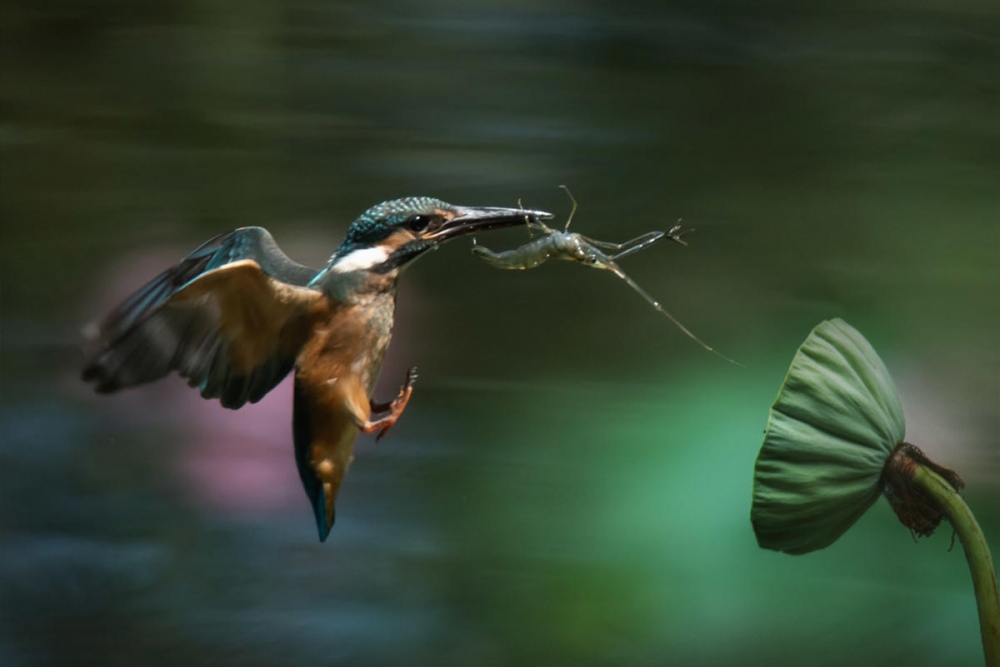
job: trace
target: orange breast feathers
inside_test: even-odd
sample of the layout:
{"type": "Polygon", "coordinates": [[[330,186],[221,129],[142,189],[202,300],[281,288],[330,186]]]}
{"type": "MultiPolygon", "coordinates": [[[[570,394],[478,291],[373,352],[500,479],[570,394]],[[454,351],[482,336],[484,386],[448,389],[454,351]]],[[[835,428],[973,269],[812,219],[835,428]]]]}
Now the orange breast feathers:
{"type": "MultiPolygon", "coordinates": [[[[314,330],[300,352],[296,366],[296,447],[301,462],[309,467],[321,486],[321,499],[328,529],[334,517],[334,503],[342,480],[353,458],[354,443],[358,434],[371,418],[370,395],[378,376],[391,333],[391,319],[386,319],[385,308],[374,308],[369,304],[332,304],[326,301],[330,310],[314,320],[314,330]]],[[[388,318],[393,314],[389,303],[388,318]]]]}
{"type": "Polygon", "coordinates": [[[369,398],[379,374],[391,336],[391,308],[387,320],[382,308],[371,308],[367,304],[355,305],[336,304],[325,301],[328,311],[324,313],[311,313],[314,328],[301,350],[296,365],[296,378],[302,390],[314,401],[330,410],[345,411],[360,426],[370,419],[369,398]]]}

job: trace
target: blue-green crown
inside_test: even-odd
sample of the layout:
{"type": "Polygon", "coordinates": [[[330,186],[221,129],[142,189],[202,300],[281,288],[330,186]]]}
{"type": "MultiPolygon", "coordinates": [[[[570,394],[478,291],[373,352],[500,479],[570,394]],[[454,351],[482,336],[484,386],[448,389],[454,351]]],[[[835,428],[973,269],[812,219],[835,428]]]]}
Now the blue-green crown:
{"type": "Polygon", "coordinates": [[[438,209],[450,209],[451,205],[441,200],[429,197],[407,197],[399,199],[385,201],[370,208],[366,211],[351,224],[345,238],[334,257],[340,257],[360,248],[368,247],[387,237],[395,226],[403,223],[415,215],[432,215],[438,209]]]}

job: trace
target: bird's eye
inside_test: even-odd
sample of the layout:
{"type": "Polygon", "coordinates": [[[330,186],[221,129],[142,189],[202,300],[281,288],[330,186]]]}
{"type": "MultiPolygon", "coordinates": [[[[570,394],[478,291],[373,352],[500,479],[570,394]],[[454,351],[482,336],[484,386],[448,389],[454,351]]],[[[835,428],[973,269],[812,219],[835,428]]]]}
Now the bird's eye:
{"type": "Polygon", "coordinates": [[[420,232],[425,230],[430,224],[432,220],[431,216],[420,215],[416,215],[409,218],[407,222],[407,225],[409,229],[415,232],[420,232]]]}

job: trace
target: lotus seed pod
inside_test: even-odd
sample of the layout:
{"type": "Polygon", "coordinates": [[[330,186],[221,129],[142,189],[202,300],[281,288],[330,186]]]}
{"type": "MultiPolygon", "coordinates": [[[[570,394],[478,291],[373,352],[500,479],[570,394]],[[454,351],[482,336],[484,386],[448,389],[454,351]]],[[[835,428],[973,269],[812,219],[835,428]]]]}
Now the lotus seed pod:
{"type": "Polygon", "coordinates": [[[882,493],[881,480],[884,464],[905,435],[905,423],[900,399],[886,367],[865,337],[841,319],[832,319],[816,326],[796,353],[770,414],[764,441],[755,466],[751,520],[760,547],[801,555],[827,546],[840,537],[882,493]]]}

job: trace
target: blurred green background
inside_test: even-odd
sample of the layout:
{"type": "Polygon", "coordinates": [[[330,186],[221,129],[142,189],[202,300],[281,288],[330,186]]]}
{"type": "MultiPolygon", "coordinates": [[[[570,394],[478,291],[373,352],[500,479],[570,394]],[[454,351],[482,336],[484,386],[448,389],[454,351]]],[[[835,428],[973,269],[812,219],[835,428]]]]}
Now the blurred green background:
{"type": "MultiPolygon", "coordinates": [[[[245,1],[5,0],[0,1],[0,193],[2,305],[0,375],[0,665],[978,665],[983,660],[969,575],[960,547],[949,552],[949,529],[915,545],[883,500],[830,549],[800,558],[758,550],[748,519],[752,469],[771,403],[797,346],[820,319],[841,315],[868,336],[897,380],[907,414],[909,440],[966,477],[968,501],[1000,556],[1000,6],[995,2],[670,2],[245,1]],[[627,259],[625,269],[696,333],[747,367],[737,369],[700,349],[612,276],[561,263],[525,273],[497,272],[471,256],[465,239],[418,263],[401,281],[396,332],[378,394],[392,395],[410,364],[422,377],[404,418],[383,442],[361,437],[330,540],[321,546],[291,455],[291,391],[283,384],[259,404],[233,413],[202,399],[176,378],[111,397],[95,397],[80,381],[79,327],[208,238],[239,225],[263,225],[298,260],[322,267],[351,220],[374,202],[424,194],[467,205],[524,205],[567,214],[563,182],[582,204],[573,227],[596,238],[621,241],[682,219],[696,229],[689,248],[663,243],[627,259]]],[[[525,240],[522,229],[479,239],[501,249],[525,240]]]]}

